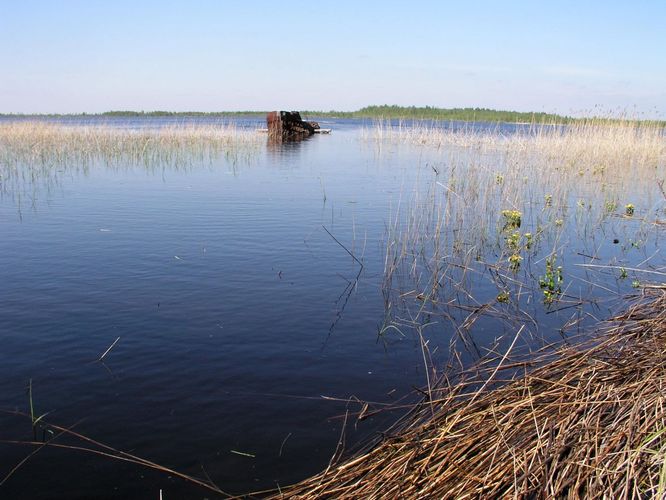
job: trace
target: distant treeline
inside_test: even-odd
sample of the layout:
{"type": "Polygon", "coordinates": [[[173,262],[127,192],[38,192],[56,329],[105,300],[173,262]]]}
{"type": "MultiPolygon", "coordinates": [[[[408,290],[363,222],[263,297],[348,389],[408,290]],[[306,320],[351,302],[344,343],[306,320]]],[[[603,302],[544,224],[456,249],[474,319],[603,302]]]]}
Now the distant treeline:
{"type": "MultiPolygon", "coordinates": [[[[303,116],[311,116],[345,118],[407,119],[424,120],[488,121],[495,122],[563,122],[571,121],[571,118],[555,114],[541,113],[530,113],[510,111],[501,111],[482,108],[454,108],[446,109],[427,106],[423,107],[407,107],[391,105],[375,105],[365,107],[355,111],[300,111],[303,116]]],[[[238,116],[264,116],[268,111],[250,111],[186,112],[153,111],[111,111],[88,116],[117,117],[231,117],[238,116]]]]}
{"type": "Polygon", "coordinates": [[[332,111],[323,113],[309,110],[306,114],[311,115],[350,118],[375,118],[398,119],[431,120],[478,121],[501,122],[567,122],[573,120],[570,117],[540,112],[522,112],[498,110],[483,108],[440,108],[427,106],[423,107],[387,105],[366,106],[357,111],[345,112],[332,111]]]}
{"type": "MultiPolygon", "coordinates": [[[[616,123],[629,121],[633,122],[640,121],[630,117],[623,119],[619,118],[597,117],[576,118],[561,115],[542,112],[523,112],[487,109],[488,108],[440,108],[428,106],[423,107],[388,105],[372,105],[353,111],[300,111],[304,117],[387,119],[461,121],[505,122],[516,123],[566,123],[591,120],[601,122],[616,123]]],[[[224,111],[208,112],[190,111],[184,112],[162,111],[110,111],[102,113],[56,114],[0,114],[0,117],[121,117],[202,117],[218,118],[246,116],[263,117],[268,111],[224,111]]],[[[639,120],[644,123],[666,126],[666,121],[646,120],[639,120]]]]}
{"type": "Polygon", "coordinates": [[[117,117],[196,117],[215,117],[238,116],[262,116],[267,113],[264,111],[231,111],[209,112],[188,111],[186,112],[159,111],[110,111],[94,115],[86,115],[84,112],[83,115],[88,116],[117,117]]]}
{"type": "Polygon", "coordinates": [[[70,113],[64,114],[52,113],[36,114],[13,113],[9,114],[5,113],[0,113],[0,117],[10,118],[11,117],[20,117],[24,118],[37,117],[59,118],[72,117],[125,117],[129,118],[154,117],[209,117],[214,118],[218,117],[257,116],[265,117],[267,111],[223,111],[211,112],[189,111],[182,112],[168,111],[142,111],[116,110],[99,113],[70,113]]]}

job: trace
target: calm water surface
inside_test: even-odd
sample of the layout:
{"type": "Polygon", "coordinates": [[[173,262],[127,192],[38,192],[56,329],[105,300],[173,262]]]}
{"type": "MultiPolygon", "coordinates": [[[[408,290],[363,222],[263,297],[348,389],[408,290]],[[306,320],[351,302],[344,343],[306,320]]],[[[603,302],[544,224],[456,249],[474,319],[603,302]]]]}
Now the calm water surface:
{"type": "MultiPolygon", "coordinates": [[[[387,222],[395,205],[415,186],[429,159],[422,150],[407,147],[381,150],[359,140],[359,124],[335,120],[321,125],[334,128],[333,134],[290,144],[260,147],[249,159],[225,160],[155,168],[63,165],[47,179],[35,180],[4,190],[0,205],[0,409],[29,411],[28,384],[31,379],[35,413],[113,447],[195,476],[209,477],[225,491],[240,493],[289,484],[324,468],[337,447],[346,410],[358,411],[361,406],[343,401],[352,398],[382,403],[391,403],[426,383],[420,342],[414,334],[377,337],[386,315],[382,289],[387,222]],[[118,342],[101,363],[94,361],[118,338],[118,342]],[[362,270],[347,249],[363,263],[362,270]]],[[[212,494],[184,481],[131,464],[68,450],[47,448],[36,453],[0,487],[2,498],[157,498],[160,488],[167,498],[204,498],[212,494]]],[[[346,444],[349,448],[387,427],[400,413],[391,413],[346,426],[346,444]]],[[[2,413],[1,440],[32,440],[30,420],[2,413]]],[[[32,451],[32,447],[0,443],[0,477],[5,475],[32,451]]],[[[440,325],[430,340],[437,362],[445,362],[454,327],[440,325]]],[[[479,320],[476,341],[482,346],[503,332],[494,320],[479,320]]],[[[563,318],[541,312],[544,336],[554,335],[563,318]]],[[[497,291],[478,285],[479,293],[491,296],[497,291]]],[[[608,310],[590,306],[599,317],[608,310]]]]}

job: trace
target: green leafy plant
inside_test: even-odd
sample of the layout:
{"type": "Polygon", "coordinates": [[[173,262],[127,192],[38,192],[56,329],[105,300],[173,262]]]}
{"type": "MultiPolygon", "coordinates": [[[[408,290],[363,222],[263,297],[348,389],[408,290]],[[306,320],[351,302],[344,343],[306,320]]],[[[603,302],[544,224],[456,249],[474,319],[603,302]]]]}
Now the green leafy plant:
{"type": "Polygon", "coordinates": [[[520,232],[519,231],[515,231],[509,235],[506,239],[506,244],[508,248],[514,251],[516,251],[519,249],[522,236],[520,232]]]}
{"type": "Polygon", "coordinates": [[[561,287],[563,280],[563,272],[561,266],[556,266],[556,256],[554,255],[546,259],[546,270],[545,275],[539,278],[539,285],[544,294],[544,303],[549,304],[558,298],[562,294],[561,287]]]}
{"type": "Polygon", "coordinates": [[[523,259],[522,258],[519,254],[514,254],[510,256],[508,260],[510,269],[515,272],[519,270],[520,268],[521,263],[523,259]]]}
{"type": "Polygon", "coordinates": [[[605,211],[610,214],[610,213],[614,212],[617,208],[617,202],[610,200],[612,201],[606,201],[605,206],[605,211]]]}
{"type": "Polygon", "coordinates": [[[520,228],[522,220],[522,213],[517,210],[503,210],[501,213],[504,218],[505,222],[503,230],[511,229],[520,228]]]}
{"type": "Polygon", "coordinates": [[[533,237],[532,233],[529,232],[524,234],[526,241],[525,245],[528,250],[531,249],[531,248],[533,244],[533,237]]]}

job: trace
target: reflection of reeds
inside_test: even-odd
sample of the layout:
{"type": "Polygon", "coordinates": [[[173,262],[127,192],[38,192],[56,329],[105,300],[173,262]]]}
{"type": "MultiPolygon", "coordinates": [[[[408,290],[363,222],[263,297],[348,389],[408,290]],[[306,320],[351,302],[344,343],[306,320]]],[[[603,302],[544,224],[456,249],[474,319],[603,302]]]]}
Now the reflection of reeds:
{"type": "Polygon", "coordinates": [[[537,357],[512,358],[509,350],[502,356],[486,361],[453,384],[443,383],[381,440],[362,452],[291,488],[283,488],[279,495],[291,498],[570,498],[662,498],[666,484],[666,399],[663,385],[666,363],[666,287],[646,289],[646,298],[604,326],[585,344],[546,351],[537,357]]]}
{"type": "Polygon", "coordinates": [[[262,142],[253,131],[240,129],[232,124],[220,125],[196,125],[130,129],[105,125],[68,125],[35,121],[31,122],[10,122],[0,124],[0,165],[16,168],[54,166],[72,164],[79,166],[95,161],[111,164],[122,163],[136,165],[165,163],[170,164],[186,163],[194,159],[213,159],[220,156],[237,159],[257,148],[262,142]]]}

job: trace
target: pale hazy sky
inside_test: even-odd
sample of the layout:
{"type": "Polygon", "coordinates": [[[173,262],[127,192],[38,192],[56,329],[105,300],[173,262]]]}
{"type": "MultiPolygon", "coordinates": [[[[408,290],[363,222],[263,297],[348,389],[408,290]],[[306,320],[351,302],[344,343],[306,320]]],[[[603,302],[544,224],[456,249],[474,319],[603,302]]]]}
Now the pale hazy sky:
{"type": "Polygon", "coordinates": [[[98,112],[109,110],[257,110],[278,109],[353,110],[369,104],[429,105],[440,107],[476,107],[575,114],[625,111],[631,114],[666,119],[666,1],[444,1],[248,0],[242,1],[0,0],[0,113],[98,112]]]}

